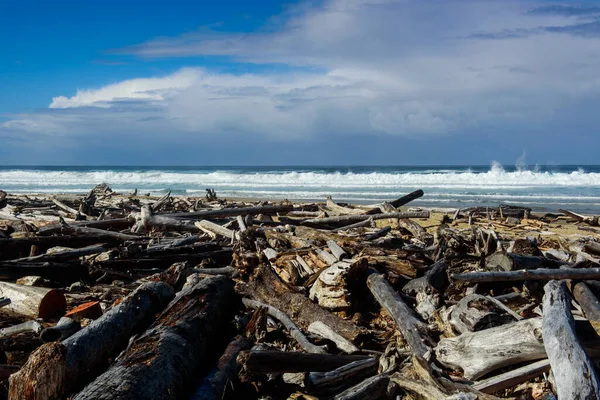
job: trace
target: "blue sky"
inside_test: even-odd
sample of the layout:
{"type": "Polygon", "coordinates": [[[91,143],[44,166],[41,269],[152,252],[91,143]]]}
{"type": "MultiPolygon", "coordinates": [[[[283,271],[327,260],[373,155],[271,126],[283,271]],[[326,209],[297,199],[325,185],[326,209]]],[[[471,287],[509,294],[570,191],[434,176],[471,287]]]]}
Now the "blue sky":
{"type": "Polygon", "coordinates": [[[2,164],[183,164],[204,165],[259,164],[486,164],[495,159],[509,164],[526,153],[528,163],[598,163],[600,114],[600,2],[398,0],[230,1],[108,1],[98,2],[64,1],[0,2],[0,159],[2,164]]]}

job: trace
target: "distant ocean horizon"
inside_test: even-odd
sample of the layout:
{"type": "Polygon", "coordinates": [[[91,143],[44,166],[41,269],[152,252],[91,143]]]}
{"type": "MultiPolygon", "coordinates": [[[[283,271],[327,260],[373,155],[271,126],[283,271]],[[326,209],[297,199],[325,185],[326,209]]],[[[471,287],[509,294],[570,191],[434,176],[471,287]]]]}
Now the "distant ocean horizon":
{"type": "Polygon", "coordinates": [[[214,189],[220,198],[286,199],[304,201],[324,201],[328,195],[341,202],[372,203],[393,199],[419,188],[424,190],[426,195],[410,204],[416,206],[461,208],[507,204],[525,206],[540,211],[554,211],[558,208],[566,208],[580,212],[600,214],[600,165],[531,165],[505,166],[495,162],[485,166],[167,166],[0,166],[0,189],[12,194],[27,193],[85,193],[98,183],[107,183],[114,191],[125,194],[137,189],[139,194],[161,195],[171,191],[173,195],[204,196],[206,187],[214,189]]]}

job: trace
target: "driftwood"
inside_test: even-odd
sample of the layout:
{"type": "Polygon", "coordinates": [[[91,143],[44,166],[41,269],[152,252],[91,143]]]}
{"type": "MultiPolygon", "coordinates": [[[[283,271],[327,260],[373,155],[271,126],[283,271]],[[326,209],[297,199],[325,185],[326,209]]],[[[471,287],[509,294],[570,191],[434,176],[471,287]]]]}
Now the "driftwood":
{"type": "Polygon", "coordinates": [[[600,268],[588,268],[584,269],[570,268],[562,269],[543,269],[527,270],[511,271],[477,272],[459,273],[451,275],[453,279],[459,281],[474,282],[502,282],[532,280],[550,280],[571,279],[575,280],[586,279],[600,279],[600,268]]]}
{"type": "Polygon", "coordinates": [[[398,328],[416,356],[421,357],[425,357],[430,350],[429,346],[426,345],[422,337],[426,330],[425,324],[416,317],[411,310],[394,290],[381,274],[372,273],[367,280],[367,284],[371,292],[384,309],[392,316],[398,328]]]}
{"type": "Polygon", "coordinates": [[[330,340],[336,344],[337,348],[347,353],[352,353],[360,351],[354,344],[343,337],[336,332],[332,330],[329,326],[320,321],[317,321],[310,324],[308,328],[308,332],[318,335],[322,337],[330,340]]]}
{"type": "Polygon", "coordinates": [[[233,282],[223,277],[212,277],[186,285],[158,318],[151,328],[133,340],[125,351],[107,371],[74,396],[72,400],[95,399],[133,399],[137,398],[170,399],[178,399],[189,387],[201,361],[218,335],[222,330],[233,310],[233,282]]]}
{"type": "Polygon", "coordinates": [[[307,381],[307,387],[311,392],[326,393],[337,393],[377,373],[377,358],[370,358],[352,362],[328,372],[313,372],[308,374],[307,381]]]}
{"type": "Polygon", "coordinates": [[[56,325],[45,329],[41,332],[40,337],[44,343],[58,341],[62,341],[71,336],[77,332],[81,329],[81,325],[76,321],[70,318],[66,317],[62,317],[56,325]]]}
{"type": "Polygon", "coordinates": [[[600,384],[593,365],[580,343],[575,332],[574,320],[571,313],[570,298],[564,283],[557,281],[551,281],[546,284],[543,302],[543,323],[542,328],[544,344],[554,376],[554,384],[558,398],[562,400],[579,399],[600,399],[600,384]]]}
{"type": "Polygon", "coordinates": [[[303,222],[303,224],[318,224],[322,225],[331,224],[346,224],[353,223],[370,219],[374,220],[379,219],[393,218],[397,219],[402,218],[429,218],[430,214],[429,211],[423,211],[421,212],[407,212],[385,213],[369,215],[348,215],[333,217],[311,219],[303,222]]]}
{"type": "Polygon", "coordinates": [[[475,294],[464,296],[452,310],[450,314],[450,322],[454,329],[461,333],[477,331],[498,326],[515,321],[515,317],[500,303],[488,297],[475,294]]]}
{"type": "Polygon", "coordinates": [[[519,270],[528,270],[542,268],[558,268],[566,263],[545,258],[521,254],[498,252],[487,257],[486,262],[486,268],[489,270],[510,271],[519,270]]]}
{"type": "Polygon", "coordinates": [[[333,263],[330,267],[326,268],[319,273],[318,277],[309,292],[309,298],[317,303],[324,308],[334,311],[343,311],[350,308],[352,299],[348,288],[349,284],[357,278],[365,269],[366,265],[365,258],[358,261],[342,261],[333,263]]]}
{"type": "Polygon", "coordinates": [[[267,313],[281,322],[290,333],[290,334],[304,350],[310,353],[322,354],[326,353],[325,348],[311,344],[304,335],[287,315],[274,307],[267,304],[249,299],[243,299],[243,304],[247,307],[255,309],[262,307],[267,308],[267,313]]]}
{"type": "Polygon", "coordinates": [[[235,239],[237,236],[234,231],[224,227],[220,225],[207,220],[203,220],[195,222],[195,226],[206,233],[210,234],[213,237],[217,235],[223,236],[229,239],[235,239]]]}
{"type": "Polygon", "coordinates": [[[438,360],[449,367],[462,370],[467,379],[476,379],[496,369],[524,362],[546,358],[546,353],[541,335],[542,321],[538,317],[475,332],[467,332],[455,337],[441,339],[435,350],[438,360]]]}
{"type": "Polygon", "coordinates": [[[276,214],[280,212],[286,212],[294,209],[293,205],[280,205],[278,206],[263,206],[251,207],[231,208],[227,208],[215,210],[211,210],[191,212],[178,213],[160,214],[163,215],[167,215],[172,218],[199,219],[221,218],[221,217],[250,215],[265,214],[265,215],[272,214],[276,214]]]}
{"type": "Polygon", "coordinates": [[[251,374],[270,373],[277,372],[281,373],[286,372],[325,372],[330,371],[353,362],[372,358],[372,357],[361,355],[345,355],[315,354],[295,352],[269,351],[267,350],[251,350],[247,351],[242,351],[238,357],[238,362],[243,368],[245,372],[251,374]]]}
{"type": "Polygon", "coordinates": [[[250,347],[250,343],[244,336],[237,336],[227,347],[217,363],[217,367],[206,376],[202,383],[194,392],[189,400],[213,400],[222,399],[226,396],[228,387],[232,387],[232,382],[237,374],[238,366],[236,359],[241,351],[250,347]]]}
{"type": "Polygon", "coordinates": [[[327,210],[333,212],[330,214],[337,215],[349,215],[347,214],[357,215],[364,214],[366,210],[346,207],[341,206],[334,202],[330,195],[327,197],[326,206],[327,210]]]}
{"type": "Polygon", "coordinates": [[[2,309],[33,318],[38,318],[47,319],[56,316],[64,315],[67,305],[64,295],[60,290],[13,284],[4,282],[0,282],[0,296],[5,297],[11,300],[10,304],[5,305],[2,309]]]}
{"type": "Polygon", "coordinates": [[[238,291],[244,295],[259,301],[270,304],[286,313],[300,328],[307,329],[310,324],[317,321],[320,321],[351,342],[355,342],[364,332],[363,330],[349,321],[344,320],[320,307],[311,301],[303,294],[295,292],[277,277],[270,267],[261,264],[255,271],[254,276],[246,283],[239,285],[238,291]]]}
{"type": "Polygon", "coordinates": [[[419,189],[417,190],[412,192],[408,194],[390,202],[390,204],[394,207],[398,208],[414,200],[423,196],[424,194],[423,190],[419,189]]]}
{"type": "Polygon", "coordinates": [[[360,383],[333,397],[334,400],[377,400],[386,397],[388,384],[389,384],[390,380],[389,376],[385,374],[381,374],[367,379],[360,383]]]}
{"type": "Polygon", "coordinates": [[[61,343],[57,342],[44,344],[33,353],[20,371],[10,377],[9,399],[52,399],[63,398],[97,374],[98,368],[105,364],[125,344],[132,333],[166,304],[173,297],[173,290],[167,285],[159,282],[144,284],[110,311],[83,329],[61,343]]]}
{"type": "Polygon", "coordinates": [[[521,383],[525,382],[542,374],[550,370],[550,364],[549,360],[545,359],[533,363],[484,380],[479,381],[474,384],[473,388],[485,393],[493,393],[504,390],[521,383]]]}
{"type": "Polygon", "coordinates": [[[584,311],[586,317],[597,332],[600,334],[600,302],[585,282],[580,282],[575,284],[572,290],[573,296],[584,311]]]}
{"type": "Polygon", "coordinates": [[[0,329],[0,338],[8,337],[11,336],[26,332],[32,332],[38,334],[44,329],[41,323],[41,319],[39,320],[33,320],[24,322],[20,324],[5,328],[0,329]]]}

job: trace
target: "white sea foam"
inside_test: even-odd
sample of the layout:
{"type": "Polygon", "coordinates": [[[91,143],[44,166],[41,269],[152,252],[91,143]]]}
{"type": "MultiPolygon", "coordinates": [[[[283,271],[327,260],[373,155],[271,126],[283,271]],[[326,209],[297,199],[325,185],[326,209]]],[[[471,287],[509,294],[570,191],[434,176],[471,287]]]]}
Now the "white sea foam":
{"type": "Polygon", "coordinates": [[[487,172],[450,172],[420,173],[416,172],[404,173],[349,173],[291,172],[269,173],[237,173],[222,171],[206,173],[160,171],[156,170],[135,172],[99,171],[82,172],[64,171],[5,170],[0,172],[0,186],[16,188],[20,186],[43,188],[48,187],[60,187],[66,189],[74,187],[89,187],[94,184],[104,182],[114,186],[155,188],[176,186],[185,189],[203,189],[207,187],[266,188],[305,188],[354,189],[359,188],[365,190],[390,189],[401,187],[443,188],[452,189],[511,189],[552,187],[577,187],[600,188],[600,173],[587,173],[581,170],[568,173],[538,172],[525,170],[510,172],[505,171],[500,167],[495,165],[487,172]]]}

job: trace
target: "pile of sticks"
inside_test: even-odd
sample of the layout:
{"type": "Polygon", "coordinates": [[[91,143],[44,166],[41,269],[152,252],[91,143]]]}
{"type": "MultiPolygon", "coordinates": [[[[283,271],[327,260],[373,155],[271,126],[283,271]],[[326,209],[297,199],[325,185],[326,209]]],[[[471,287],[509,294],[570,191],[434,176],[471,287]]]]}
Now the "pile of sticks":
{"type": "Polygon", "coordinates": [[[115,194],[107,185],[98,185],[85,196],[10,196],[0,191],[0,376],[7,399],[219,399],[254,398],[293,399],[500,398],[596,398],[600,396],[596,367],[600,328],[600,307],[596,296],[600,290],[599,244],[593,231],[573,238],[547,234],[554,222],[593,225],[599,219],[571,213],[536,215],[527,209],[505,206],[445,212],[439,223],[428,210],[406,209],[409,202],[424,195],[420,190],[381,204],[358,206],[336,203],[329,197],[325,203],[294,204],[289,201],[250,203],[219,200],[213,190],[206,199],[167,196],[159,197],[115,194]]]}

